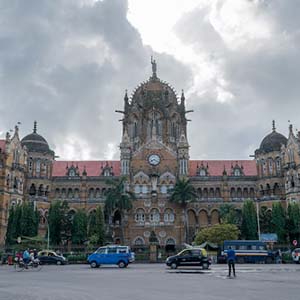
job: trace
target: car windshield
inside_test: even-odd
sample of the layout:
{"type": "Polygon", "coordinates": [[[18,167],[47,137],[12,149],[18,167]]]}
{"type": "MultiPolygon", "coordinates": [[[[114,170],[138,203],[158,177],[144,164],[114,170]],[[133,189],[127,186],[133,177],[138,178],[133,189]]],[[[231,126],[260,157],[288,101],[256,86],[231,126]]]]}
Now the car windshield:
{"type": "Polygon", "coordinates": [[[97,249],[96,253],[101,254],[107,253],[106,252],[106,247],[102,248],[97,249]]]}

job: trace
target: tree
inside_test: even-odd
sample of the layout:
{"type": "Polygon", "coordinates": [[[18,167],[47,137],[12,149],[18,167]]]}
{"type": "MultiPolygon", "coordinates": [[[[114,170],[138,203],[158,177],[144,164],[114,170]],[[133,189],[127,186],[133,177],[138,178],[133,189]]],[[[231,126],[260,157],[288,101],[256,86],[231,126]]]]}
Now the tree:
{"type": "Polygon", "coordinates": [[[233,224],[239,226],[241,225],[241,212],[238,208],[237,210],[233,204],[225,203],[220,206],[220,217],[221,223],[228,224],[233,224]]]}
{"type": "Polygon", "coordinates": [[[70,240],[71,236],[72,221],[72,217],[68,213],[69,207],[67,201],[56,201],[51,203],[49,211],[48,220],[50,232],[50,237],[51,243],[57,245],[63,242],[70,240]]]}
{"type": "Polygon", "coordinates": [[[253,240],[257,239],[257,217],[255,205],[253,201],[251,200],[246,200],[243,205],[242,212],[242,219],[241,232],[242,236],[244,239],[253,240]]]}
{"type": "Polygon", "coordinates": [[[51,243],[57,245],[61,243],[61,213],[60,208],[61,204],[60,201],[56,201],[51,203],[49,211],[48,220],[50,233],[50,237],[51,243]]]}
{"type": "Polygon", "coordinates": [[[16,239],[15,232],[14,222],[15,216],[15,208],[12,206],[9,211],[9,215],[7,227],[5,243],[7,244],[5,245],[10,245],[14,243],[15,243],[15,237],[16,239]]]}
{"type": "Polygon", "coordinates": [[[300,236],[300,208],[299,203],[290,203],[288,206],[287,212],[286,229],[288,236],[290,241],[297,240],[299,240],[300,236]]]}
{"type": "Polygon", "coordinates": [[[23,203],[22,208],[21,227],[21,234],[22,236],[33,237],[37,235],[38,231],[39,216],[38,212],[34,209],[34,207],[33,203],[23,203]]]}
{"type": "Polygon", "coordinates": [[[271,233],[273,229],[272,228],[272,211],[265,206],[262,206],[260,210],[260,229],[262,233],[271,233]]]}
{"type": "Polygon", "coordinates": [[[273,229],[274,232],[277,233],[278,239],[280,242],[284,242],[286,237],[285,224],[286,226],[286,216],[283,208],[280,202],[275,202],[277,203],[273,203],[272,208],[272,221],[271,221],[273,229]]]}
{"type": "Polygon", "coordinates": [[[116,210],[120,212],[121,220],[120,224],[122,235],[122,242],[124,242],[124,220],[125,212],[130,209],[132,208],[132,201],[135,200],[135,195],[131,192],[126,189],[126,177],[123,177],[116,181],[110,180],[107,181],[107,184],[112,185],[111,189],[107,192],[106,196],[105,205],[105,210],[106,212],[110,217],[116,210]]]}
{"type": "Polygon", "coordinates": [[[223,244],[224,240],[234,240],[238,239],[240,232],[237,226],[233,224],[216,224],[211,227],[205,228],[198,232],[195,239],[195,245],[199,245],[205,242],[209,242],[214,243],[219,245],[223,244]]]}
{"type": "Polygon", "coordinates": [[[171,194],[170,201],[178,204],[182,207],[184,214],[184,221],[185,235],[184,239],[186,243],[187,242],[189,234],[188,233],[188,222],[187,205],[190,203],[195,201],[197,196],[195,189],[191,184],[189,180],[190,179],[182,178],[178,178],[174,187],[171,191],[171,194]]]}
{"type": "Polygon", "coordinates": [[[84,211],[83,210],[79,210],[75,215],[73,220],[72,229],[72,243],[77,244],[83,244],[87,239],[87,217],[84,211]]]}
{"type": "Polygon", "coordinates": [[[39,214],[34,208],[33,204],[25,202],[21,205],[17,205],[16,207],[11,207],[9,211],[9,215],[8,224],[6,235],[6,244],[9,245],[15,243],[16,239],[20,236],[32,237],[36,236],[38,232],[38,228],[39,214]]]}

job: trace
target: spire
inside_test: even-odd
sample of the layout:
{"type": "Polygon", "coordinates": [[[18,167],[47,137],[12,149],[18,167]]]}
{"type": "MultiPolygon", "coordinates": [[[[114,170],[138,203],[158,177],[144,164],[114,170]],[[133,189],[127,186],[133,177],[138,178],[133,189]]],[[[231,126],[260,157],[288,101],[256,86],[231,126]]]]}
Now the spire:
{"type": "Polygon", "coordinates": [[[152,58],[154,57],[152,55],[151,57],[152,73],[152,79],[156,79],[157,77],[157,67],[156,60],[152,58]]]}
{"type": "Polygon", "coordinates": [[[185,101],[184,91],[182,88],[181,99],[181,104],[183,105],[185,101]]]}
{"type": "Polygon", "coordinates": [[[37,121],[34,121],[34,124],[33,133],[37,133],[37,121]]]}
{"type": "Polygon", "coordinates": [[[124,100],[127,104],[128,102],[128,96],[127,92],[128,92],[126,88],[125,93],[124,100]]]}
{"type": "Polygon", "coordinates": [[[289,130],[290,134],[293,134],[293,125],[291,123],[289,126],[289,130]]]}
{"type": "Polygon", "coordinates": [[[275,132],[276,130],[275,124],[275,120],[273,120],[272,123],[272,131],[275,132]]]}

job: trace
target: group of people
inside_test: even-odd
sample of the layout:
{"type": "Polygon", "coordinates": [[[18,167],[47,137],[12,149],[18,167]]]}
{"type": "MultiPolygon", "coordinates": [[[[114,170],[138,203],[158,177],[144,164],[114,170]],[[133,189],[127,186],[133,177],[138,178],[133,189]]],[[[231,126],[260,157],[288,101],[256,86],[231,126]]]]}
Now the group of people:
{"type": "Polygon", "coordinates": [[[25,264],[27,264],[31,261],[37,258],[38,254],[37,250],[35,249],[31,250],[28,248],[24,250],[22,254],[22,252],[17,253],[16,256],[19,259],[23,258],[22,259],[25,264]]]}

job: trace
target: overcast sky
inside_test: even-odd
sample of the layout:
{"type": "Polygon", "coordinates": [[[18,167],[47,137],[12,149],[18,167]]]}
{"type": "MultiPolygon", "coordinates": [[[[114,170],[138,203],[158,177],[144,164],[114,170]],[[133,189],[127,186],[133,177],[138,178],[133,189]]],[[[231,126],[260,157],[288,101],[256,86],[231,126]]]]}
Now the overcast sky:
{"type": "Polygon", "coordinates": [[[195,111],[188,117],[193,120],[188,125],[188,136],[191,147],[190,152],[191,159],[247,159],[259,145],[263,137],[270,132],[272,119],[276,120],[277,131],[287,135],[289,119],[297,129],[300,124],[300,0],[101,0],[0,0],[0,131],[1,137],[18,122],[22,123],[20,127],[21,137],[31,132],[34,120],[38,120],[38,132],[44,136],[60,159],[78,160],[95,159],[119,159],[119,145],[121,137],[120,116],[113,111],[123,108],[123,99],[125,88],[130,93],[139,83],[148,79],[151,74],[150,56],[154,55],[158,65],[158,77],[168,82],[180,93],[181,89],[185,90],[188,108],[195,111]]]}

